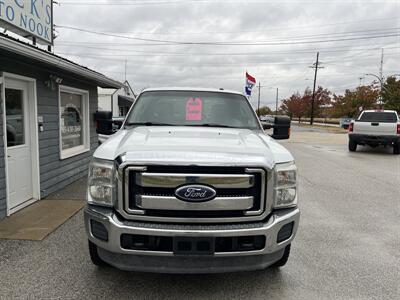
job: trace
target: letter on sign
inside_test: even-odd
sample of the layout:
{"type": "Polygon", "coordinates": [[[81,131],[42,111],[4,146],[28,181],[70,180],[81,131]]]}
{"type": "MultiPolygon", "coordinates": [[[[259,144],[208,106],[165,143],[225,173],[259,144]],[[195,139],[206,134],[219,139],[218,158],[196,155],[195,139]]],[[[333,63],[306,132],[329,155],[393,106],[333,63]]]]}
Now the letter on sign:
{"type": "Polygon", "coordinates": [[[54,0],[0,0],[0,27],[19,35],[26,37],[36,37],[39,44],[42,43],[52,45],[53,43],[53,21],[52,17],[53,9],[52,10],[54,0]]]}

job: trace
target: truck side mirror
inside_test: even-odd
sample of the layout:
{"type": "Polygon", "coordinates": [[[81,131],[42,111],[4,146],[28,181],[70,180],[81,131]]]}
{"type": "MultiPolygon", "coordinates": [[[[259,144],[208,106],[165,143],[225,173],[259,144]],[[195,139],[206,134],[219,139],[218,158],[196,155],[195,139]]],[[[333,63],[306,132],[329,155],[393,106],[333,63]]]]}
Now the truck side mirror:
{"type": "Polygon", "coordinates": [[[112,122],[112,112],[110,111],[98,111],[94,113],[94,119],[96,123],[96,131],[98,134],[102,134],[109,135],[113,133],[112,122]]]}
{"type": "Polygon", "coordinates": [[[272,128],[273,126],[273,125],[266,123],[262,123],[262,126],[264,130],[267,130],[272,128]]]}
{"type": "Polygon", "coordinates": [[[121,128],[124,121],[125,120],[114,120],[113,123],[113,127],[118,130],[119,129],[121,128]]]}
{"type": "Polygon", "coordinates": [[[277,116],[276,115],[275,120],[273,127],[273,134],[270,136],[275,139],[289,139],[290,135],[290,129],[291,121],[289,117],[287,116],[277,116]]]}

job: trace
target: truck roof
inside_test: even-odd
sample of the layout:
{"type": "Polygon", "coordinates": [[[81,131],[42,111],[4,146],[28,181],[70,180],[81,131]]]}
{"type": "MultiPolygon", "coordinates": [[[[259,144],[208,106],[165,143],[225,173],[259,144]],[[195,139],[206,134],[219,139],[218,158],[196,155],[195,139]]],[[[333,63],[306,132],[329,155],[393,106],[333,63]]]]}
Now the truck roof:
{"type": "Polygon", "coordinates": [[[363,110],[363,112],[385,112],[392,113],[396,113],[396,111],[394,110],[363,110]]]}
{"type": "Polygon", "coordinates": [[[155,88],[149,88],[142,91],[143,94],[143,92],[162,91],[189,91],[208,92],[229,93],[232,94],[244,95],[244,94],[238,91],[215,88],[210,88],[192,87],[159,87],[155,88]]]}

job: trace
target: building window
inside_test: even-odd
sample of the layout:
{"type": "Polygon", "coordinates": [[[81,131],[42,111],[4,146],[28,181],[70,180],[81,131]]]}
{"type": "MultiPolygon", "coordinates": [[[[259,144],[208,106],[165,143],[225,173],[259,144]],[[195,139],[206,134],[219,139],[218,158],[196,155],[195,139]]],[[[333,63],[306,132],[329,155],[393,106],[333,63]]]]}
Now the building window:
{"type": "Polygon", "coordinates": [[[90,150],[89,121],[89,95],[87,91],[78,90],[76,89],[63,86],[60,86],[59,100],[60,114],[60,157],[63,159],[77,155],[90,150]]]}
{"type": "Polygon", "coordinates": [[[24,110],[24,99],[23,90],[12,89],[6,88],[5,91],[6,124],[7,128],[7,147],[19,146],[25,144],[25,119],[24,115],[27,113],[24,110]]]}

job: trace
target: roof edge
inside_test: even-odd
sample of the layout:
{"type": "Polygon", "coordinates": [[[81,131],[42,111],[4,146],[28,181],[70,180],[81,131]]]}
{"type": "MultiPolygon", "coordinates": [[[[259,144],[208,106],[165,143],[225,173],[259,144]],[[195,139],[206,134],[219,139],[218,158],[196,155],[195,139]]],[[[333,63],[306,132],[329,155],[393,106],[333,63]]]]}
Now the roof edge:
{"type": "Polygon", "coordinates": [[[47,53],[32,46],[0,35],[0,48],[10,51],[14,53],[46,63],[54,66],[61,69],[77,74],[81,76],[92,80],[96,82],[100,87],[107,88],[114,88],[119,89],[123,84],[123,83],[109,78],[102,74],[75,64],[55,55],[47,53]]]}
{"type": "Polygon", "coordinates": [[[165,91],[186,91],[205,92],[228,93],[232,94],[245,95],[239,91],[219,88],[214,88],[194,87],[155,87],[153,88],[148,88],[143,90],[142,93],[144,92],[165,91]]]}

